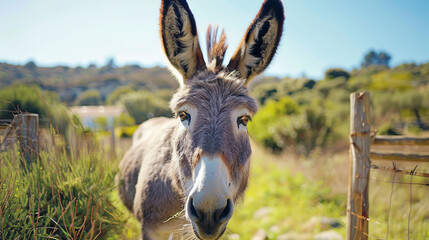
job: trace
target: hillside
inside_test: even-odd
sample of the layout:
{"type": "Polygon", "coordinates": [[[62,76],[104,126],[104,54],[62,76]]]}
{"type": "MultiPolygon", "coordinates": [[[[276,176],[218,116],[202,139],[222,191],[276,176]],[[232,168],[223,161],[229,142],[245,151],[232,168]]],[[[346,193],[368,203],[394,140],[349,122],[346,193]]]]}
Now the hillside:
{"type": "MultiPolygon", "coordinates": [[[[367,90],[371,92],[373,126],[379,130],[379,134],[418,134],[429,129],[429,63],[420,64],[408,63],[390,68],[388,63],[380,64],[376,61],[367,63],[360,68],[349,71],[336,68],[326,70],[324,79],[317,79],[261,76],[253,81],[249,87],[251,94],[259,102],[260,110],[249,126],[249,134],[260,144],[277,153],[287,150],[308,156],[315,149],[329,149],[335,151],[336,148],[346,145],[349,126],[349,94],[355,91],[367,90]]],[[[38,67],[33,61],[22,66],[0,63],[0,98],[9,102],[0,102],[0,109],[13,112],[17,105],[21,110],[39,113],[43,118],[47,116],[41,96],[65,103],[67,105],[86,105],[119,104],[124,105],[130,115],[121,117],[115,120],[116,126],[127,126],[140,123],[152,117],[161,116],[172,117],[171,112],[168,107],[168,102],[173,92],[178,86],[176,81],[164,67],[145,68],[135,65],[116,67],[112,59],[103,67],[92,66],[71,68],[65,66],[47,67],[38,67]],[[32,86],[14,86],[19,83],[32,86]],[[35,91],[39,94],[27,94],[35,91]]],[[[11,113],[0,113],[0,117],[11,118],[11,113]]]]}
{"type": "Polygon", "coordinates": [[[79,67],[73,68],[65,66],[45,67],[39,67],[33,62],[29,62],[24,65],[15,65],[4,63],[0,63],[0,88],[15,84],[35,84],[39,86],[44,90],[54,91],[59,94],[61,101],[71,105],[79,95],[85,91],[95,89],[99,91],[104,101],[112,91],[118,87],[127,85],[137,89],[143,88],[148,90],[169,89],[176,88],[178,85],[169,72],[164,68],[157,67],[149,68],[143,68],[137,65],[129,65],[121,67],[116,67],[112,60],[103,67],[98,67],[91,65],[86,68],[79,67]]]}
{"type": "Polygon", "coordinates": [[[317,81],[303,77],[297,79],[287,78],[277,78],[261,79],[251,85],[251,93],[258,101],[262,107],[249,126],[249,132],[257,141],[275,152],[280,152],[287,149],[297,153],[307,155],[316,148],[321,148],[335,150],[340,143],[347,144],[347,137],[349,133],[349,96],[351,92],[367,90],[371,92],[372,112],[372,126],[378,129],[379,134],[417,134],[429,129],[429,63],[423,64],[404,64],[391,68],[384,65],[371,65],[348,72],[342,69],[327,69],[324,79],[317,81]]]}

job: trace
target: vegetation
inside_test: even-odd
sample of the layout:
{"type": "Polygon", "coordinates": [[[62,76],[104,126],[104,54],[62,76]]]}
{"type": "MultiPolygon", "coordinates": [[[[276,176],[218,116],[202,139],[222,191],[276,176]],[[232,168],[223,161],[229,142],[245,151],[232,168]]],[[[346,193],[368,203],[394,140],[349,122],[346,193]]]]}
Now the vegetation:
{"type": "Polygon", "coordinates": [[[106,104],[110,105],[118,103],[118,102],[123,95],[133,92],[135,90],[131,87],[129,86],[121,86],[117,88],[107,97],[106,104]]]}
{"type": "Polygon", "coordinates": [[[42,94],[41,88],[36,85],[32,85],[28,86],[24,85],[13,85],[4,88],[0,90],[0,119],[13,119],[13,112],[21,111],[26,112],[36,113],[42,116],[46,116],[47,114],[45,104],[41,98],[42,94]]]}
{"type": "MultiPolygon", "coordinates": [[[[349,165],[347,152],[327,156],[323,154],[314,152],[309,158],[297,157],[290,154],[272,155],[256,144],[252,144],[253,152],[251,160],[251,177],[244,201],[236,206],[233,217],[228,226],[227,239],[250,239],[259,231],[263,231],[269,239],[314,239],[317,234],[326,231],[338,232],[344,240],[346,233],[346,224],[347,186],[349,165]]],[[[408,224],[410,227],[410,239],[429,239],[429,219],[428,212],[422,209],[428,209],[427,190],[428,179],[397,174],[394,180],[405,184],[395,184],[392,190],[393,173],[379,170],[372,170],[370,184],[370,238],[379,239],[387,239],[386,235],[388,230],[388,239],[408,239],[408,224]],[[410,195],[410,181],[423,184],[412,186],[412,195],[410,195]],[[408,216],[411,206],[410,222],[408,223],[408,216]]]]}
{"type": "MultiPolygon", "coordinates": [[[[115,192],[114,178],[118,170],[118,160],[106,161],[101,151],[93,139],[82,135],[77,142],[81,145],[70,152],[66,150],[65,146],[58,145],[50,150],[41,151],[39,158],[32,163],[27,165],[18,151],[10,150],[2,155],[0,159],[0,239],[41,239],[45,238],[56,239],[128,239],[135,231],[134,238],[138,234],[137,230],[133,229],[132,220],[121,204],[115,192]]],[[[51,137],[56,138],[54,133],[51,137]]]]}
{"type": "Polygon", "coordinates": [[[269,101],[259,112],[254,118],[254,121],[249,126],[249,131],[254,139],[259,142],[263,143],[265,147],[269,148],[278,153],[287,148],[295,152],[307,155],[317,146],[322,147],[326,143],[331,131],[332,127],[327,124],[325,114],[316,107],[309,107],[303,108],[295,101],[289,97],[283,97],[276,101],[269,101]]]}
{"type": "Polygon", "coordinates": [[[39,86],[35,85],[14,84],[0,90],[0,119],[13,119],[13,115],[19,112],[27,112],[39,114],[40,119],[46,120],[40,122],[40,126],[45,127],[49,127],[50,125],[64,133],[69,125],[68,119],[70,114],[66,107],[60,102],[58,94],[50,91],[43,91],[39,86]]]}
{"type": "Polygon", "coordinates": [[[134,122],[140,123],[148,119],[155,117],[163,116],[170,117],[172,116],[172,112],[168,107],[168,102],[147,91],[136,91],[123,96],[120,100],[123,103],[131,117],[136,121],[134,122]]]}
{"type": "MultiPolygon", "coordinates": [[[[309,238],[322,231],[332,230],[344,236],[346,216],[346,185],[349,166],[346,152],[349,142],[349,93],[368,89],[371,93],[372,126],[381,134],[427,134],[429,115],[429,64],[404,64],[390,68],[390,55],[384,52],[370,51],[362,61],[362,67],[351,71],[335,68],[326,71],[323,79],[262,77],[251,83],[250,90],[259,103],[261,109],[248,125],[249,133],[254,141],[250,181],[244,201],[237,206],[225,238],[230,239],[250,239],[258,230],[263,230],[270,240],[285,234],[291,234],[288,239],[309,238]],[[313,217],[329,217],[335,224],[327,224],[313,217]]],[[[45,238],[64,239],[136,239],[139,235],[138,224],[120,202],[115,188],[114,179],[121,154],[115,155],[108,146],[105,135],[98,132],[75,130],[81,123],[71,116],[65,105],[77,104],[82,105],[100,104],[125,106],[128,112],[114,118],[115,136],[131,137],[138,124],[152,117],[173,115],[168,108],[168,102],[177,84],[163,68],[142,68],[136,65],[118,67],[111,58],[105,66],[71,67],[59,66],[50,68],[40,67],[32,60],[23,66],[0,63],[0,119],[11,118],[11,111],[19,110],[39,113],[42,119],[49,119],[41,123],[42,131],[49,132],[46,139],[62,139],[52,143],[42,151],[38,160],[27,166],[16,149],[0,153],[0,238],[13,239],[45,238]],[[57,132],[66,133],[64,137],[57,132]]],[[[382,172],[372,171],[374,179],[371,183],[370,233],[372,238],[385,238],[389,221],[389,239],[407,239],[407,217],[410,209],[408,203],[412,203],[410,222],[412,239],[429,239],[429,223],[427,195],[423,188],[428,185],[425,179],[395,176],[395,180],[402,183],[413,181],[425,184],[412,189],[406,184],[394,184],[392,205],[388,205],[393,176],[382,172]]],[[[95,120],[100,131],[106,130],[107,118],[101,117],[95,120]]],[[[130,146],[129,139],[122,139],[117,145],[130,146]]]]}
{"type": "Polygon", "coordinates": [[[367,67],[373,65],[379,65],[389,67],[390,59],[391,61],[391,56],[385,52],[381,51],[378,53],[373,50],[372,50],[366,54],[363,61],[361,65],[363,67],[367,67]]]}
{"type": "Polygon", "coordinates": [[[347,145],[349,122],[349,93],[356,91],[367,90],[371,91],[373,118],[373,126],[378,127],[384,126],[383,132],[392,134],[409,133],[417,133],[429,128],[422,119],[427,119],[429,115],[429,63],[420,65],[405,64],[389,69],[386,65],[374,64],[365,68],[354,70],[349,73],[341,69],[328,69],[325,74],[325,79],[315,82],[306,78],[296,79],[285,78],[272,80],[265,83],[261,80],[256,84],[251,86],[251,93],[259,102],[262,106],[259,112],[249,125],[249,132],[257,142],[277,153],[287,149],[299,154],[307,155],[316,148],[329,148],[342,142],[347,145]],[[390,130],[385,130],[388,123],[390,130]]]}
{"type": "Polygon", "coordinates": [[[102,101],[102,98],[100,92],[97,90],[87,90],[78,96],[76,100],[76,105],[86,106],[91,105],[101,105],[102,101]]]}
{"type": "Polygon", "coordinates": [[[92,64],[85,68],[81,67],[72,68],[67,66],[45,67],[37,66],[35,62],[31,61],[23,66],[4,63],[0,63],[0,89],[15,84],[32,84],[37,85],[43,90],[54,91],[60,96],[60,100],[68,105],[74,104],[77,97],[85,91],[90,90],[99,90],[103,102],[117,87],[124,86],[131,86],[134,90],[143,89],[154,91],[161,89],[175,89],[178,85],[165,68],[153,67],[155,68],[143,68],[137,65],[128,65],[121,67],[116,66],[113,59],[110,59],[105,66],[98,67],[92,64]]]}

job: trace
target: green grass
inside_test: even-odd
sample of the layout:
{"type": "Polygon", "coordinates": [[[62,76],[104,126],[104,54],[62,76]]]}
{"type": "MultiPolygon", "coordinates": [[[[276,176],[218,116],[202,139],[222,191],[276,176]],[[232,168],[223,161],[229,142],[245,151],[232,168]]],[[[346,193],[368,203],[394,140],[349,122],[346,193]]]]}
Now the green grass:
{"type": "Polygon", "coordinates": [[[408,239],[408,227],[409,229],[409,239],[429,239],[429,179],[416,176],[404,175],[397,174],[395,177],[395,182],[401,182],[394,184],[392,189],[393,173],[377,170],[371,171],[370,192],[370,217],[373,221],[369,222],[369,228],[370,236],[374,238],[380,238],[387,239],[387,225],[389,229],[388,235],[389,239],[408,239]],[[411,179],[414,184],[410,189],[411,179]],[[407,221],[410,216],[410,222],[407,221]],[[389,214],[389,221],[387,218],[389,214]]]}
{"type": "Polygon", "coordinates": [[[280,162],[268,154],[261,151],[254,147],[254,153],[251,160],[251,176],[249,186],[246,192],[244,201],[235,208],[234,215],[228,226],[230,234],[230,240],[236,238],[236,234],[242,239],[249,239],[260,229],[264,229],[267,233],[269,239],[275,239],[281,234],[289,232],[302,233],[316,233],[322,230],[319,225],[309,230],[307,222],[314,216],[322,216],[336,218],[343,226],[335,230],[345,235],[345,212],[346,194],[332,193],[331,189],[324,183],[322,179],[314,180],[307,178],[302,171],[292,171],[290,166],[284,162],[280,162]],[[263,208],[268,209],[266,216],[255,216],[256,211],[263,208]]]}
{"type": "MultiPolygon", "coordinates": [[[[276,239],[280,235],[288,233],[305,234],[310,237],[323,231],[332,230],[341,234],[345,240],[346,232],[346,220],[347,188],[349,168],[349,157],[347,152],[339,153],[333,155],[316,153],[307,158],[286,155],[274,156],[270,154],[253,144],[254,151],[251,161],[251,173],[249,186],[246,192],[244,201],[236,206],[233,217],[228,226],[227,239],[250,239],[259,229],[263,229],[267,234],[268,239],[276,239]],[[312,218],[320,216],[335,218],[341,225],[336,228],[332,228],[316,224],[309,224],[312,218]],[[262,217],[258,212],[262,209],[268,209],[262,217]]],[[[389,225],[388,239],[408,239],[408,224],[410,239],[429,239],[429,179],[413,176],[413,183],[419,183],[424,185],[413,185],[411,198],[412,204],[409,225],[408,218],[410,211],[410,186],[411,176],[397,174],[395,178],[396,183],[394,186],[391,200],[393,173],[377,170],[371,170],[371,175],[369,191],[370,205],[369,239],[386,239],[387,233],[387,226],[389,225]]],[[[420,164],[418,170],[423,171],[429,169],[429,164],[420,164]]]]}
{"type": "MultiPolygon", "coordinates": [[[[66,149],[63,145],[58,149],[54,148],[49,151],[42,151],[39,160],[25,167],[22,163],[21,155],[16,151],[9,151],[0,155],[0,239],[137,239],[140,235],[139,224],[125,208],[119,199],[114,182],[114,178],[118,171],[118,159],[107,157],[110,152],[106,147],[87,139],[81,141],[77,149],[66,149]]],[[[276,156],[269,154],[253,143],[254,152],[251,159],[251,173],[249,185],[244,200],[235,207],[234,215],[229,224],[224,239],[250,239],[260,229],[265,230],[269,239],[276,239],[280,235],[287,233],[306,234],[311,237],[322,231],[333,230],[345,237],[346,231],[346,214],[347,188],[349,165],[348,153],[329,155],[316,151],[307,158],[284,155],[276,156]],[[340,223],[339,227],[333,228],[318,224],[309,224],[312,218],[320,216],[334,218],[340,223]]],[[[389,230],[389,239],[408,239],[408,217],[410,206],[410,188],[408,184],[395,184],[391,201],[390,197],[392,174],[372,169],[370,191],[370,219],[369,227],[371,238],[385,239],[387,230],[387,217],[390,205],[389,230]]],[[[410,239],[429,239],[429,210],[428,185],[413,185],[411,198],[412,206],[410,221],[410,239]]],[[[405,183],[409,183],[412,177],[397,175],[395,180],[405,183]]],[[[413,183],[429,184],[428,179],[413,176],[413,183]]],[[[419,166],[420,169],[428,169],[428,166],[419,166]]]]}
{"type": "Polygon", "coordinates": [[[114,179],[118,169],[118,161],[105,160],[105,155],[90,142],[80,139],[82,144],[79,148],[79,152],[64,147],[56,150],[52,148],[49,152],[41,150],[40,157],[30,164],[25,164],[20,153],[14,150],[3,153],[0,158],[0,239],[132,239],[139,235],[135,222],[121,204],[117,196],[114,179]]]}

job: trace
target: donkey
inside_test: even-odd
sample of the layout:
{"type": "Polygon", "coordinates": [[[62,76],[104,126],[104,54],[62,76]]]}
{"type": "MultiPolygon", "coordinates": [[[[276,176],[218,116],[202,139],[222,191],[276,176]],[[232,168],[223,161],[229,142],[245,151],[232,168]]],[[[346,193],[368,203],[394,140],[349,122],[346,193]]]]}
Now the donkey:
{"type": "Polygon", "coordinates": [[[249,174],[249,160],[251,150],[246,126],[258,109],[254,99],[250,97],[247,86],[250,80],[265,70],[273,58],[282,34],[284,18],[284,9],[280,0],[265,0],[260,10],[247,31],[229,63],[225,68],[222,64],[227,47],[226,36],[223,32],[218,40],[216,28],[209,27],[207,33],[208,64],[205,63],[199,43],[195,20],[186,0],[163,0],[161,4],[160,17],[160,32],[163,49],[173,71],[177,74],[180,87],[171,99],[170,106],[176,117],[171,119],[165,118],[155,118],[142,123],[133,136],[132,145],[119,164],[118,187],[121,200],[140,222],[143,239],[199,238],[204,240],[219,239],[223,234],[234,210],[234,204],[242,198],[247,185],[249,174]]]}

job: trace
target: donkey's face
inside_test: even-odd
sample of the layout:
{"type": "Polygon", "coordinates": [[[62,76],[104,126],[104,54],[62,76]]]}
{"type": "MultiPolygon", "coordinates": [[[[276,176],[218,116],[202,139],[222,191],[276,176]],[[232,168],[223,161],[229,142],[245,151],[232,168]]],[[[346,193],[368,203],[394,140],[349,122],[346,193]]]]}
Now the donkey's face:
{"type": "Polygon", "coordinates": [[[255,19],[248,29],[239,47],[226,68],[221,65],[227,46],[225,42],[226,38],[223,32],[218,43],[216,35],[217,30],[212,31],[210,26],[207,35],[209,65],[205,64],[199,44],[194,18],[185,0],[163,0],[161,10],[161,37],[164,50],[173,70],[177,72],[181,86],[170,103],[171,108],[176,114],[179,127],[174,140],[173,161],[175,165],[176,187],[186,198],[186,216],[197,236],[201,239],[217,239],[222,235],[233,212],[236,200],[242,196],[247,185],[251,149],[247,132],[247,124],[257,109],[256,102],[248,96],[247,83],[255,76],[261,73],[269,64],[274,54],[281,36],[284,18],[283,7],[280,0],[266,0],[255,19]]]}
{"type": "Polygon", "coordinates": [[[243,193],[247,183],[249,164],[248,160],[251,152],[246,126],[251,117],[256,111],[257,107],[255,101],[247,95],[247,89],[237,78],[211,73],[204,73],[188,81],[175,95],[171,103],[172,108],[178,116],[179,128],[175,137],[175,147],[174,152],[181,164],[179,175],[183,182],[182,187],[187,197],[186,210],[186,216],[191,222],[197,235],[204,239],[210,239],[217,238],[224,230],[228,221],[232,215],[235,201],[243,193]]]}

